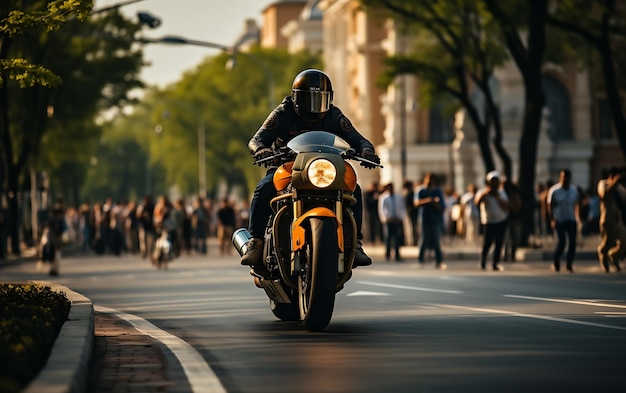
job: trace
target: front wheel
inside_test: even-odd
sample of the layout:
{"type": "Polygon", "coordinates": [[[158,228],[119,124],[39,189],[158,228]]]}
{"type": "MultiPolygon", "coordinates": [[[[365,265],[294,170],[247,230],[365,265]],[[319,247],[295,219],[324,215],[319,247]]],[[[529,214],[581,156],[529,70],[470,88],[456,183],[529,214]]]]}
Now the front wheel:
{"type": "Polygon", "coordinates": [[[308,241],[306,262],[298,279],[298,288],[300,312],[300,317],[306,328],[315,331],[321,331],[329,324],[334,308],[337,279],[337,263],[338,259],[337,236],[337,225],[335,219],[325,218],[311,218],[309,222],[310,226],[310,237],[308,241]]]}

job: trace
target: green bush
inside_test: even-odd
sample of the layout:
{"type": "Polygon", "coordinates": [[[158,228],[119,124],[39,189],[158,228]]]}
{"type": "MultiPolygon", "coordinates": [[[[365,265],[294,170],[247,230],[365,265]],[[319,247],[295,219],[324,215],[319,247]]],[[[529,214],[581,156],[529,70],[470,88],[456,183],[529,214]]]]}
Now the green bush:
{"type": "Polygon", "coordinates": [[[0,284],[0,392],[19,392],[38,374],[45,364],[55,340],[69,313],[71,303],[63,293],[53,291],[50,287],[34,284],[0,284]]]}

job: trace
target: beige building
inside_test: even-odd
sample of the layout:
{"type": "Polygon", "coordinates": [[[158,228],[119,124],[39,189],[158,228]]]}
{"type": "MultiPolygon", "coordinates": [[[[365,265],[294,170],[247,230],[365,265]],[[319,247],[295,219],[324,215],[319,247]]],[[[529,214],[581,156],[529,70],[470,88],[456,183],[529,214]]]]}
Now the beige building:
{"type": "MultiPolygon", "coordinates": [[[[283,47],[293,51],[308,48],[315,51],[322,47],[325,70],[332,79],[335,93],[334,103],[344,111],[360,132],[375,144],[384,168],[378,171],[359,170],[360,184],[365,185],[374,180],[399,184],[405,179],[416,181],[427,171],[445,176],[446,183],[462,193],[470,181],[482,185],[485,171],[473,127],[462,111],[453,116],[445,116],[440,105],[422,107],[418,95],[419,81],[409,76],[399,78],[384,91],[376,86],[376,79],[383,70],[383,57],[401,53],[409,47],[407,39],[398,34],[393,22],[364,12],[357,0],[303,0],[299,1],[275,1],[264,10],[260,44],[265,47],[283,47]]],[[[543,85],[548,99],[538,147],[537,181],[557,180],[560,168],[571,168],[574,182],[584,188],[595,185],[602,167],[623,163],[619,146],[611,128],[606,105],[591,92],[588,74],[571,65],[545,65],[543,85]]],[[[504,144],[514,162],[513,175],[517,176],[521,158],[518,150],[524,106],[524,91],[522,77],[512,62],[495,72],[492,88],[500,106],[503,120],[504,144]]],[[[480,105],[481,97],[477,94],[474,101],[480,105]]]]}

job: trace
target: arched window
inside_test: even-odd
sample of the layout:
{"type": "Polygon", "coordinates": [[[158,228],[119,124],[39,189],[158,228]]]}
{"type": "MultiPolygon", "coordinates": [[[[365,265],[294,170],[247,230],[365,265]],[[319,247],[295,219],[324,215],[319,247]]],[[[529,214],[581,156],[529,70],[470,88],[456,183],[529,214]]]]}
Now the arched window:
{"type": "Polygon", "coordinates": [[[445,102],[439,101],[430,108],[429,115],[429,143],[450,143],[454,140],[453,119],[453,115],[447,113],[446,109],[445,102]]]}
{"type": "Polygon", "coordinates": [[[549,118],[547,119],[549,124],[548,133],[550,139],[554,141],[559,140],[567,140],[572,138],[571,115],[570,99],[569,94],[560,81],[545,75],[542,79],[542,86],[545,94],[546,102],[546,106],[549,110],[549,118]]]}

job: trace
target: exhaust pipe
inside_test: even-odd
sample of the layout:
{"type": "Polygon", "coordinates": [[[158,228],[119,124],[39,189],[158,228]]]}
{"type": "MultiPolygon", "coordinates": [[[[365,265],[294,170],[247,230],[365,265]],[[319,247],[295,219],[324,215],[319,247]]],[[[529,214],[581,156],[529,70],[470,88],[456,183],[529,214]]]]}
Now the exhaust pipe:
{"type": "Polygon", "coordinates": [[[245,254],[248,248],[248,243],[252,237],[249,231],[245,228],[240,228],[233,233],[232,240],[233,245],[241,257],[245,254]]]}

